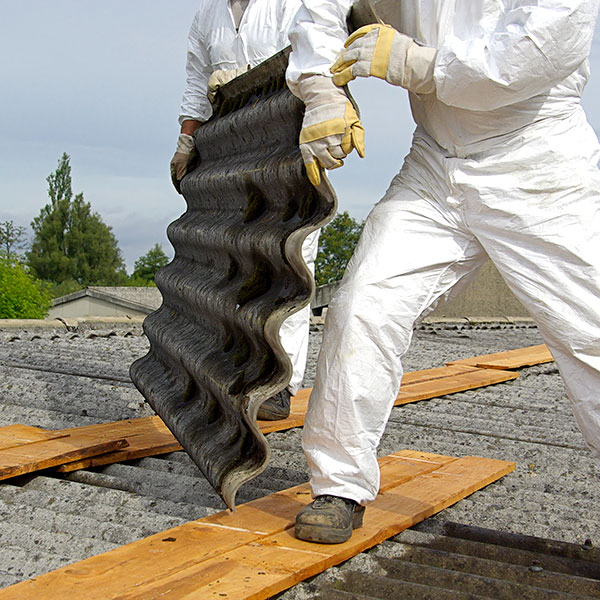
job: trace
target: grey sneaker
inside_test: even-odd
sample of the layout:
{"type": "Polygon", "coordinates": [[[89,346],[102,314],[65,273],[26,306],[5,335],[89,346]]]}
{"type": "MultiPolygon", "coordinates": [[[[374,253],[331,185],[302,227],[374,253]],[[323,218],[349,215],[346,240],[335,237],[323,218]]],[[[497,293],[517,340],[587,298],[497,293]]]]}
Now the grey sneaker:
{"type": "Polygon", "coordinates": [[[333,544],[345,542],[351,537],[353,529],[361,528],[362,524],[365,508],[352,500],[330,495],[323,495],[317,497],[313,502],[301,510],[296,516],[295,533],[296,537],[303,540],[318,543],[333,544]]]}
{"type": "Polygon", "coordinates": [[[288,417],[290,413],[290,393],[286,388],[265,401],[260,407],[258,411],[257,418],[261,420],[275,421],[284,419],[288,417]]]}

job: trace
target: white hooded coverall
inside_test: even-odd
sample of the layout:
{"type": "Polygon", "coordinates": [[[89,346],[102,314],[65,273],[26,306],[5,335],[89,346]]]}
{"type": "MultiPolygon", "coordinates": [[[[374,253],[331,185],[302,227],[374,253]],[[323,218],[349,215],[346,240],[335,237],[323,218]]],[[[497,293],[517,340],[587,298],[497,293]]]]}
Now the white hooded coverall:
{"type": "MultiPolygon", "coordinates": [[[[209,77],[216,70],[230,70],[256,66],[289,45],[288,30],[300,5],[300,0],[249,0],[238,27],[229,0],[202,0],[189,32],[186,70],[187,74],[187,83],[182,102],[179,119],[180,124],[186,120],[206,121],[212,116],[212,107],[207,95],[209,77]]],[[[292,364],[293,374],[287,389],[292,395],[296,394],[302,383],[306,364],[308,347],[310,310],[309,306],[287,318],[280,328],[280,340],[292,364]]],[[[302,247],[302,255],[310,271],[314,273],[314,265],[318,248],[319,230],[308,235],[302,247]]]]}
{"type": "MultiPolygon", "coordinates": [[[[577,422],[594,455],[600,458],[600,201],[599,144],[579,102],[589,74],[588,57],[598,12],[598,0],[404,0],[396,3],[393,26],[425,45],[438,48],[434,70],[436,93],[410,97],[416,128],[410,153],[381,201],[372,209],[340,289],[329,308],[315,384],[303,433],[303,445],[312,473],[312,494],[333,494],[365,504],[375,498],[380,487],[376,450],[401,383],[401,358],[409,346],[415,320],[465,287],[489,255],[513,293],[531,313],[561,372],[577,422]]],[[[293,50],[287,74],[292,91],[301,74],[327,73],[346,36],[344,24],[351,0],[305,0],[290,34],[293,50]]]]}

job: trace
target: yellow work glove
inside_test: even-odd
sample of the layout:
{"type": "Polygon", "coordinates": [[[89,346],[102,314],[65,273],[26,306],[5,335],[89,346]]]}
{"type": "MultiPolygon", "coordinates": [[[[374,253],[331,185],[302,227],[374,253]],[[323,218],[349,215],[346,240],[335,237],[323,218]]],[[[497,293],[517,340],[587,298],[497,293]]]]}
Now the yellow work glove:
{"type": "Polygon", "coordinates": [[[208,81],[207,88],[208,86],[207,93],[210,103],[214,102],[217,90],[221,87],[235,78],[247,72],[250,67],[243,67],[243,68],[227,70],[217,70],[212,73],[208,81]]]}
{"type": "Polygon", "coordinates": [[[310,75],[299,79],[297,86],[298,94],[306,106],[299,142],[301,152],[309,180],[317,187],[321,181],[321,168],[332,169],[343,166],[343,159],[354,149],[364,158],[364,128],[352,103],[343,90],[335,85],[330,77],[319,75],[310,75]]]}
{"type": "Polygon", "coordinates": [[[176,151],[170,163],[170,171],[173,184],[178,193],[181,193],[180,185],[181,181],[186,174],[195,168],[198,163],[199,157],[195,145],[194,137],[183,133],[179,135],[176,151]]]}
{"type": "Polygon", "coordinates": [[[365,77],[374,76],[418,94],[428,94],[436,91],[433,75],[436,53],[436,49],[418,45],[413,39],[384,24],[374,24],[362,27],[353,33],[345,42],[345,48],[331,67],[335,84],[341,87],[357,77],[365,77]]]}

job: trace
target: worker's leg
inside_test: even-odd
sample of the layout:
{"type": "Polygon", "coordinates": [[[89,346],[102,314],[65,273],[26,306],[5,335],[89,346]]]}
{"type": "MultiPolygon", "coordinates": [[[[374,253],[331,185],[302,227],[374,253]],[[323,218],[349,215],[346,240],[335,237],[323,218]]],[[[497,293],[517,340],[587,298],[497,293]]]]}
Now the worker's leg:
{"type": "Polygon", "coordinates": [[[511,289],[532,315],[560,370],[579,428],[595,456],[600,458],[600,174],[597,168],[598,154],[595,139],[589,140],[589,129],[567,122],[564,126],[565,132],[552,141],[552,133],[544,135],[547,145],[535,158],[535,169],[523,173],[520,165],[532,163],[522,154],[526,149],[516,151],[514,157],[493,161],[504,174],[494,178],[487,187],[479,190],[481,197],[476,210],[468,213],[472,215],[471,225],[511,289]]]}
{"type": "Polygon", "coordinates": [[[340,496],[364,504],[376,498],[379,486],[379,471],[376,459],[377,447],[399,389],[402,372],[400,359],[409,346],[414,322],[427,308],[488,259],[475,239],[463,230],[452,206],[425,199],[414,189],[408,189],[407,181],[414,182],[423,177],[422,169],[414,167],[414,156],[394,181],[385,197],[373,210],[367,219],[360,241],[347,269],[342,284],[328,310],[316,378],[303,433],[303,446],[312,473],[311,484],[313,494],[340,496]],[[419,177],[408,177],[415,169],[419,171],[419,177]]]}
{"type": "MultiPolygon", "coordinates": [[[[282,345],[292,364],[293,373],[287,388],[291,395],[295,395],[301,387],[306,367],[309,337],[310,311],[310,306],[307,306],[286,319],[282,325],[279,334],[282,345]]],[[[302,246],[302,256],[310,272],[314,275],[315,263],[318,247],[320,229],[307,236],[302,246]]]]}

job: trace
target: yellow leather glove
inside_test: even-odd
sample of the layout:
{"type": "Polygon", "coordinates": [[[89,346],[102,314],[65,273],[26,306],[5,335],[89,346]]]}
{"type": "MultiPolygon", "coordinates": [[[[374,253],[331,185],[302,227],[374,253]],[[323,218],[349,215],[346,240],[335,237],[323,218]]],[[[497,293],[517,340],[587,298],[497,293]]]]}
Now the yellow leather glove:
{"type": "Polygon", "coordinates": [[[331,67],[335,84],[341,87],[357,77],[365,77],[374,76],[418,94],[428,94],[436,91],[433,75],[436,53],[436,49],[419,45],[411,38],[384,24],[374,24],[362,27],[353,33],[345,42],[345,48],[331,67]]]}
{"type": "Polygon", "coordinates": [[[186,174],[195,168],[198,163],[199,157],[195,145],[194,137],[190,135],[181,133],[178,138],[176,151],[170,163],[170,171],[173,184],[178,193],[181,193],[180,185],[181,181],[186,174]]]}
{"type": "Polygon", "coordinates": [[[301,152],[309,180],[317,187],[321,181],[321,168],[332,169],[342,166],[344,158],[354,149],[364,158],[364,128],[352,103],[343,90],[335,85],[330,77],[319,75],[310,75],[300,79],[297,84],[298,94],[306,106],[299,142],[301,152]]]}
{"type": "Polygon", "coordinates": [[[208,81],[207,88],[207,93],[210,103],[214,102],[217,90],[221,87],[235,78],[247,72],[250,67],[243,67],[243,68],[227,70],[217,70],[212,73],[208,81]]]}

